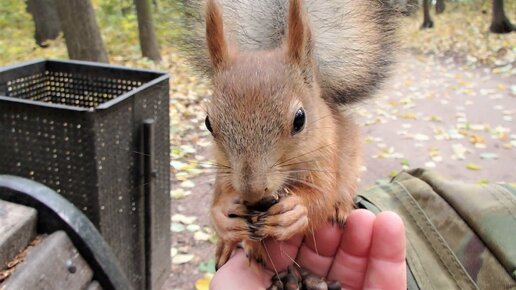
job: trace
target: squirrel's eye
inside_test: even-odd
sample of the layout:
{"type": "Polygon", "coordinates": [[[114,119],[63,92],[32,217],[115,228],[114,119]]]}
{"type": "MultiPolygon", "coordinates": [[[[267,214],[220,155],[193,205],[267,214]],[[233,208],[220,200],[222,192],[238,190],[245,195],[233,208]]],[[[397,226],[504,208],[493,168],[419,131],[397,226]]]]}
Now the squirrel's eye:
{"type": "Polygon", "coordinates": [[[292,133],[290,134],[294,135],[300,132],[304,129],[305,121],[306,120],[305,113],[302,107],[296,111],[294,121],[293,120],[292,133]]]}
{"type": "Polygon", "coordinates": [[[209,116],[207,116],[205,120],[205,125],[208,130],[212,133],[213,133],[213,131],[209,120],[209,116]]]}

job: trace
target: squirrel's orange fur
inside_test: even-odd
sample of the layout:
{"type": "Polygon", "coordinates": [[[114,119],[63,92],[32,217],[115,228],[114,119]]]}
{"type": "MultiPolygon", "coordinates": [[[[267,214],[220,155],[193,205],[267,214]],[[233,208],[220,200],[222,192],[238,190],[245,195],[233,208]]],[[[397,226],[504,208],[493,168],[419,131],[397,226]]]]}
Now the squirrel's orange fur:
{"type": "MultiPolygon", "coordinates": [[[[237,243],[242,242],[249,257],[263,261],[265,257],[260,240],[267,237],[285,240],[299,233],[309,233],[329,219],[342,225],[353,204],[352,200],[356,191],[360,159],[360,140],[357,126],[350,116],[338,111],[336,101],[340,98],[330,95],[338,90],[326,89],[329,81],[336,84],[335,80],[321,79],[329,74],[322,74],[320,61],[314,51],[315,45],[313,32],[301,0],[290,0],[287,21],[287,30],[280,46],[253,50],[241,49],[238,44],[228,38],[224,29],[223,12],[214,0],[208,0],[205,6],[206,44],[211,64],[214,93],[208,108],[207,122],[214,137],[215,160],[219,170],[217,174],[211,214],[214,227],[220,239],[217,251],[217,267],[226,262],[237,243]],[[264,213],[250,218],[248,207],[267,197],[284,191],[289,192],[264,213]],[[299,110],[304,111],[305,121],[303,130],[293,131],[294,119],[299,110]]],[[[352,4],[341,4],[362,6],[369,0],[357,1],[352,4]]],[[[377,56],[364,56],[364,59],[375,59],[377,56]]],[[[380,33],[372,31],[366,38],[380,33]]],[[[353,77],[353,71],[346,74],[353,77]]],[[[361,67],[362,72],[369,70],[361,67]]]]}

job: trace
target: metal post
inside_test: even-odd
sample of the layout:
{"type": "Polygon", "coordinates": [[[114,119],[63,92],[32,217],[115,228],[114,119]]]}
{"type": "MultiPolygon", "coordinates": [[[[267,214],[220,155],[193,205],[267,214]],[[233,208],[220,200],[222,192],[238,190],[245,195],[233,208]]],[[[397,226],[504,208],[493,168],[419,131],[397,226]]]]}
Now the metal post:
{"type": "Polygon", "coordinates": [[[145,281],[146,289],[151,290],[151,283],[152,247],[152,222],[153,180],[156,176],[156,172],[154,168],[154,129],[155,121],[152,119],[146,119],[143,123],[143,187],[144,193],[143,197],[144,205],[144,220],[145,234],[144,238],[145,242],[145,281]]]}

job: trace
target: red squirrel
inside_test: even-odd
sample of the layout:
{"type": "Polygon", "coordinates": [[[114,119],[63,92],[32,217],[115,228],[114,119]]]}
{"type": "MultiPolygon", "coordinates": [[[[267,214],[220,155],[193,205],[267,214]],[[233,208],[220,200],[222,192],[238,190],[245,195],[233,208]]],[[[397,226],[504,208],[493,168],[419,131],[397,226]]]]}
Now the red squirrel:
{"type": "Polygon", "coordinates": [[[282,241],[301,233],[309,233],[328,220],[337,222],[342,226],[353,207],[353,200],[357,187],[360,159],[361,143],[358,127],[346,110],[339,107],[368,98],[388,73],[393,47],[393,28],[389,6],[379,0],[273,0],[251,1],[208,0],[198,3],[204,14],[190,41],[194,48],[191,52],[193,63],[210,77],[213,83],[213,94],[207,109],[206,126],[213,136],[214,157],[218,170],[216,177],[211,212],[212,222],[219,239],[216,254],[216,267],[221,267],[229,258],[237,244],[241,243],[249,258],[263,263],[267,257],[261,241],[268,236],[282,241]]]}

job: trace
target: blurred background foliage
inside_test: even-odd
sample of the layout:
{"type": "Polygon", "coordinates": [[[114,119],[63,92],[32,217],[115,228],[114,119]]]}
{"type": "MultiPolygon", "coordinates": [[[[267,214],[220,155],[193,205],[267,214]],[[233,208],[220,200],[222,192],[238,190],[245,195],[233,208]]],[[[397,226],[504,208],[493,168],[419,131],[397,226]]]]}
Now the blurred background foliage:
{"type": "MultiPolygon", "coordinates": [[[[495,34],[488,31],[492,16],[492,1],[470,0],[457,0],[453,1],[446,1],[446,10],[437,16],[432,6],[431,15],[434,21],[434,28],[423,30],[419,29],[423,20],[421,8],[417,9],[414,14],[401,20],[400,32],[403,45],[420,56],[433,55],[439,57],[452,57],[462,63],[475,66],[480,65],[486,65],[493,69],[495,73],[503,73],[507,70],[512,70],[516,59],[516,33],[502,34],[495,34]]],[[[504,0],[506,16],[514,23],[516,20],[516,1],[504,0]]]]}
{"type": "MultiPolygon", "coordinates": [[[[138,26],[135,8],[132,0],[92,0],[97,20],[105,46],[110,57],[110,62],[135,66],[154,67],[154,63],[141,58],[138,35],[138,26]]],[[[54,41],[48,41],[48,48],[41,48],[34,42],[34,27],[31,14],[27,12],[25,1],[15,0],[3,0],[0,9],[0,65],[41,57],[50,58],[68,58],[65,43],[62,36],[54,41]]],[[[154,1],[152,6],[155,29],[164,54],[177,42],[183,30],[182,25],[183,1],[154,1]]],[[[163,68],[165,64],[156,66],[163,68]]]]}
{"type": "MultiPolygon", "coordinates": [[[[401,27],[401,37],[404,47],[422,55],[433,54],[440,56],[453,56],[470,63],[478,63],[497,66],[514,61],[516,34],[500,35],[489,33],[489,25],[491,18],[491,1],[473,0],[446,1],[446,10],[443,14],[435,15],[434,10],[431,11],[435,24],[433,29],[419,30],[422,20],[422,11],[418,7],[409,17],[400,17],[401,27]]],[[[133,66],[153,67],[167,69],[167,61],[157,65],[141,57],[138,41],[138,33],[136,13],[132,0],[92,0],[100,30],[111,62],[133,66]]],[[[27,12],[25,1],[15,0],[3,0],[0,9],[0,65],[41,57],[52,58],[67,58],[66,47],[62,36],[54,41],[49,41],[47,49],[37,46],[34,41],[34,27],[31,15],[27,12]]],[[[168,53],[176,52],[181,35],[185,32],[183,25],[184,0],[167,1],[161,0],[153,0],[152,8],[156,32],[164,58],[168,53]]],[[[516,22],[516,1],[505,1],[505,11],[509,19],[516,22]]]]}

